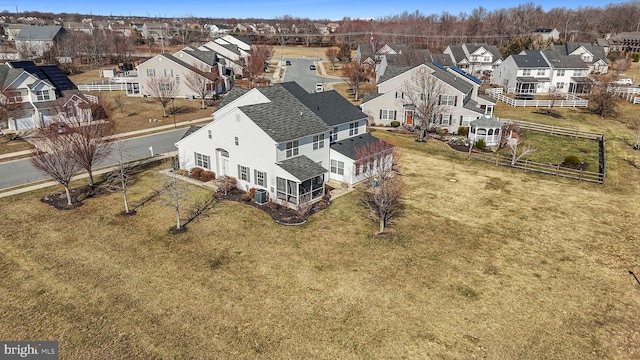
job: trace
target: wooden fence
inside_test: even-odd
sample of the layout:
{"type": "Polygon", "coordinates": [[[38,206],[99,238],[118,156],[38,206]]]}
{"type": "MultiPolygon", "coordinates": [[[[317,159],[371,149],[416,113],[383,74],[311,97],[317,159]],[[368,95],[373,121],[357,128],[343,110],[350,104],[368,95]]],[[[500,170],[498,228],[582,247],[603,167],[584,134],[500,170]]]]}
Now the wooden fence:
{"type": "Polygon", "coordinates": [[[498,154],[486,153],[473,150],[470,154],[470,158],[494,164],[495,165],[508,167],[537,173],[548,174],[571,179],[595,183],[602,184],[604,180],[604,171],[598,172],[598,173],[563,167],[559,165],[540,163],[521,159],[514,162],[508,157],[498,154]]]}
{"type": "Polygon", "coordinates": [[[500,101],[504,102],[511,106],[518,107],[549,107],[553,104],[554,107],[588,107],[588,101],[580,98],[572,94],[568,94],[563,100],[518,100],[504,95],[502,88],[488,88],[485,92],[488,96],[500,101]]]}
{"type": "Polygon", "coordinates": [[[518,126],[520,129],[546,133],[556,135],[593,140],[598,140],[604,137],[603,133],[582,130],[571,128],[540,124],[536,123],[517,120],[497,118],[498,120],[504,123],[512,123],[518,126]]]}

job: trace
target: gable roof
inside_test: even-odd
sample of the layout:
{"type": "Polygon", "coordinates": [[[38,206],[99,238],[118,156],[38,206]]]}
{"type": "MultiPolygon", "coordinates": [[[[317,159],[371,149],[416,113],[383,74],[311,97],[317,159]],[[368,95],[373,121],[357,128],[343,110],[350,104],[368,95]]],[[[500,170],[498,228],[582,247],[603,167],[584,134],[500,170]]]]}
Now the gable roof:
{"type": "Polygon", "coordinates": [[[588,65],[578,56],[574,56],[564,55],[558,51],[550,50],[546,50],[542,52],[546,57],[548,61],[554,69],[588,69],[588,65]]]}
{"type": "Polygon", "coordinates": [[[47,82],[57,89],[57,91],[76,90],[77,87],[59,67],[55,65],[49,65],[37,66],[33,61],[18,61],[14,62],[8,62],[9,66],[15,69],[21,69],[31,74],[36,76],[40,79],[47,82]]]}
{"type": "Polygon", "coordinates": [[[463,60],[466,59],[466,56],[463,48],[462,45],[450,45],[449,48],[451,52],[451,54],[453,58],[454,63],[458,63],[463,60]]]}
{"type": "Polygon", "coordinates": [[[281,85],[297,98],[323,120],[329,126],[334,126],[367,118],[367,115],[348,101],[334,90],[317,93],[308,93],[298,84],[294,82],[286,82],[281,85]]]}
{"type": "Polygon", "coordinates": [[[214,65],[217,59],[217,55],[215,51],[202,50],[189,46],[181,50],[186,53],[203,62],[209,65],[214,65]]]}
{"type": "Polygon", "coordinates": [[[440,67],[433,64],[425,64],[430,68],[435,71],[430,75],[433,76],[465,94],[467,94],[473,91],[473,85],[458,76],[448,72],[444,70],[440,67]]]}
{"type": "Polygon", "coordinates": [[[271,101],[271,102],[238,107],[244,113],[269,136],[275,141],[279,143],[300,138],[307,136],[324,132],[330,130],[325,122],[285,88],[279,84],[276,85],[257,89],[271,101]]]}
{"type": "Polygon", "coordinates": [[[181,137],[179,140],[181,140],[187,137],[198,130],[202,128],[202,126],[191,125],[187,130],[181,137]]]}
{"type": "Polygon", "coordinates": [[[16,40],[35,40],[50,41],[54,39],[63,29],[61,26],[24,26],[21,30],[15,37],[16,40]]]}
{"type": "Polygon", "coordinates": [[[431,54],[430,57],[431,62],[435,62],[443,66],[448,67],[456,65],[452,58],[449,54],[431,54]]]}
{"type": "Polygon", "coordinates": [[[541,51],[537,50],[525,50],[517,55],[510,55],[516,64],[520,68],[547,68],[551,65],[548,64],[541,51]]]}
{"type": "Polygon", "coordinates": [[[387,66],[387,67],[384,72],[380,77],[378,81],[378,85],[386,81],[404,73],[410,70],[415,67],[407,66],[387,66]]]}
{"type": "Polygon", "coordinates": [[[552,50],[557,50],[565,55],[569,55],[582,46],[584,48],[592,54],[594,58],[594,61],[601,59],[606,61],[606,55],[603,46],[591,44],[591,43],[570,42],[560,45],[556,45],[552,46],[552,50]]]}

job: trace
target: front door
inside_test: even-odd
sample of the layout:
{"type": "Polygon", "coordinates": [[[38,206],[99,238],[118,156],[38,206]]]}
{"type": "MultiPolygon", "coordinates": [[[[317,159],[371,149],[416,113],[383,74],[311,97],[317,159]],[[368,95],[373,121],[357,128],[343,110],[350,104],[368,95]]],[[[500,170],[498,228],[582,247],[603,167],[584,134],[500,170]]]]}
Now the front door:
{"type": "Polygon", "coordinates": [[[226,150],[219,149],[218,151],[219,159],[219,163],[218,176],[221,177],[227,176],[229,173],[229,154],[226,150]]]}
{"type": "Polygon", "coordinates": [[[413,111],[411,110],[406,110],[405,113],[405,124],[408,125],[412,125],[413,123],[413,111]]]}

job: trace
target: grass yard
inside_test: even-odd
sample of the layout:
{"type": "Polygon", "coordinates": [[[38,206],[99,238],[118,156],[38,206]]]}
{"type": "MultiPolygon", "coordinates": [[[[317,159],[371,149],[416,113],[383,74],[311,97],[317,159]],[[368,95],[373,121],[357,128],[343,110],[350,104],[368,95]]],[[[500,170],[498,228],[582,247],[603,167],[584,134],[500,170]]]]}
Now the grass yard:
{"type": "MultiPolygon", "coordinates": [[[[398,145],[403,151],[407,191],[403,197],[406,212],[392,224],[389,237],[372,236],[378,225],[366,221],[355,192],[340,198],[302,227],[281,227],[259,210],[237,203],[221,203],[210,216],[190,225],[188,233],[172,236],[166,231],[174,222],[174,213],[157,200],[139,209],[135,217],[116,217],[123,207],[119,193],[87,200],[80,208],[60,212],[38,201],[43,195],[61,188],[43,190],[0,200],[4,231],[0,232],[0,312],[0,339],[43,339],[60,341],[61,359],[97,358],[372,359],[476,359],[636,359],[640,357],[640,306],[640,287],[627,271],[640,272],[640,236],[637,228],[640,200],[637,196],[640,171],[629,166],[617,168],[602,186],[516,171],[467,160],[464,154],[452,152],[441,142],[414,143],[413,138],[378,130],[374,134],[398,145]]],[[[139,202],[162,184],[162,176],[153,170],[140,175],[130,191],[131,203],[139,202]]],[[[194,196],[206,191],[194,187],[194,196]]]]}

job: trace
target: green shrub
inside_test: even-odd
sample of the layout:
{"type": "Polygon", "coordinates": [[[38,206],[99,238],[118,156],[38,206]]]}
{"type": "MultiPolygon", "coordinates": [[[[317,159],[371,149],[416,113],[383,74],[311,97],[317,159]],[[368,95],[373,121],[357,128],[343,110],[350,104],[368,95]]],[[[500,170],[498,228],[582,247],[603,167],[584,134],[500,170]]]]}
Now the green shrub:
{"type": "Polygon", "coordinates": [[[437,128],[436,130],[436,134],[440,136],[442,136],[447,134],[447,130],[442,128],[437,128]]]}
{"type": "Polygon", "coordinates": [[[485,150],[486,148],[486,141],[484,139],[480,139],[475,142],[475,147],[481,150],[485,150]]]}
{"type": "Polygon", "coordinates": [[[458,135],[467,137],[469,132],[469,127],[459,127],[458,130],[458,135]]]}
{"type": "Polygon", "coordinates": [[[390,127],[398,127],[400,126],[400,122],[398,121],[391,121],[390,125],[392,126],[390,127]]]}
{"type": "Polygon", "coordinates": [[[633,62],[639,62],[640,60],[640,53],[634,53],[633,56],[633,62]]]}
{"type": "Polygon", "coordinates": [[[579,165],[581,164],[581,160],[575,155],[569,155],[565,157],[563,164],[570,165],[579,165]]]}

